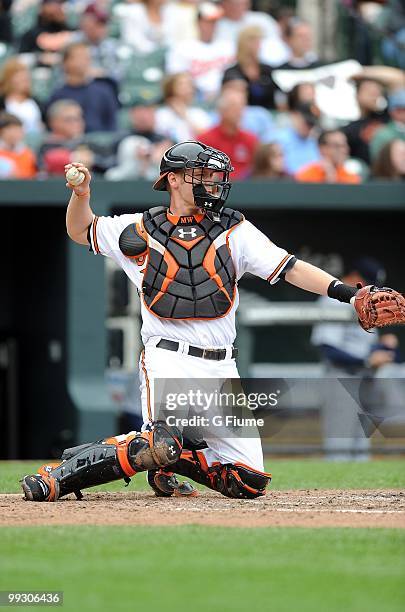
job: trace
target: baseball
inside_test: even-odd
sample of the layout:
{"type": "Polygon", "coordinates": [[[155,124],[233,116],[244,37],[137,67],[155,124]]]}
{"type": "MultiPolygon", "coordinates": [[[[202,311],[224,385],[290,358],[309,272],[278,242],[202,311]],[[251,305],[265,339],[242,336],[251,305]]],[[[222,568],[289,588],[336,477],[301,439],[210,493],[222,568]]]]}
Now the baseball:
{"type": "Polygon", "coordinates": [[[80,171],[75,167],[71,167],[66,173],[66,178],[68,182],[72,185],[77,186],[79,185],[84,181],[85,177],[84,173],[80,171]]]}

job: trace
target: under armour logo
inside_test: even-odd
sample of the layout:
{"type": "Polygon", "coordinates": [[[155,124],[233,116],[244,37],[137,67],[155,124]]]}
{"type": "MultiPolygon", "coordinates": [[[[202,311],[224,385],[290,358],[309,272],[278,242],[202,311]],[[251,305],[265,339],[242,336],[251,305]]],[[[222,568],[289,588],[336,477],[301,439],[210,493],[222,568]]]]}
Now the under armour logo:
{"type": "Polygon", "coordinates": [[[191,228],[187,230],[182,228],[178,228],[178,233],[180,238],[183,239],[184,239],[186,235],[188,235],[192,238],[195,238],[197,235],[197,229],[195,228],[191,228]]]}
{"type": "Polygon", "coordinates": [[[170,445],[169,448],[169,450],[172,456],[174,456],[176,454],[176,450],[175,452],[173,445],[170,445]]]}

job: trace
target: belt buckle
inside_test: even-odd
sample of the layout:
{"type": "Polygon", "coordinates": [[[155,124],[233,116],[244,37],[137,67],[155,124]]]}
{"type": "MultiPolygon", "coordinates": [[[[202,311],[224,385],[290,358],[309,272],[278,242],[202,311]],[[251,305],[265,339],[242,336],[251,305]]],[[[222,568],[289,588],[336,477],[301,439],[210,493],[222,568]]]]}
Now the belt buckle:
{"type": "Polygon", "coordinates": [[[203,351],[202,358],[209,360],[211,360],[215,359],[214,355],[215,351],[215,349],[208,348],[204,348],[203,351]]]}

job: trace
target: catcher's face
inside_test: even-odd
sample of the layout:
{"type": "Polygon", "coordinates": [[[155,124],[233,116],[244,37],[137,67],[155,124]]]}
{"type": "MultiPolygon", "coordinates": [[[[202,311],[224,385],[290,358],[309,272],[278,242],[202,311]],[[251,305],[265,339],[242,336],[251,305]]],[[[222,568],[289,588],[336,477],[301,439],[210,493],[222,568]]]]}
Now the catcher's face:
{"type": "Polygon", "coordinates": [[[203,184],[206,191],[210,194],[215,196],[219,196],[221,192],[221,186],[227,179],[226,173],[222,171],[209,168],[195,168],[184,171],[184,182],[192,185],[203,184]]]}

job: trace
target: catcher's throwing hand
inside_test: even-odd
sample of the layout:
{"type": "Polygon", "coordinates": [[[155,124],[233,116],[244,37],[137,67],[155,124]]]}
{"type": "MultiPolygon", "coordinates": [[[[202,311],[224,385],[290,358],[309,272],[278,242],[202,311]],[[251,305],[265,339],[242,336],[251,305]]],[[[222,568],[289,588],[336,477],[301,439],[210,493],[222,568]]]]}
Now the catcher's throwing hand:
{"type": "Polygon", "coordinates": [[[79,196],[87,195],[89,192],[89,188],[91,179],[91,175],[88,169],[82,163],[78,162],[74,162],[69,164],[65,165],[64,169],[67,182],[66,181],[66,186],[74,191],[75,194],[79,196]],[[68,176],[66,176],[70,169],[75,168],[84,175],[84,178],[80,184],[74,184],[70,182],[68,176]]]}
{"type": "Polygon", "coordinates": [[[359,323],[363,329],[367,331],[375,327],[379,328],[395,324],[405,324],[405,297],[400,293],[390,288],[385,287],[379,288],[371,285],[360,288],[357,292],[354,298],[354,307],[358,315],[359,323]]]}

